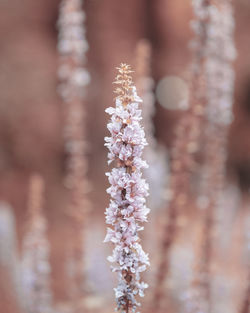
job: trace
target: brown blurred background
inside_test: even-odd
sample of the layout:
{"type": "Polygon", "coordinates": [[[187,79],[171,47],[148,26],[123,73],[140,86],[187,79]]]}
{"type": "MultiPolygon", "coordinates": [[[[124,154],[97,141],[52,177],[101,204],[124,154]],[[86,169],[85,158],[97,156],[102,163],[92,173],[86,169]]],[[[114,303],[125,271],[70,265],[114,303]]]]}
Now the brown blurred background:
{"type": "MultiPolygon", "coordinates": [[[[62,182],[65,169],[62,131],[63,125],[61,101],[56,91],[57,85],[57,67],[58,63],[56,22],[58,15],[59,0],[11,0],[0,0],[0,199],[10,204],[13,209],[17,227],[17,243],[20,250],[25,226],[29,175],[35,171],[40,173],[45,177],[46,187],[46,205],[45,210],[49,225],[49,235],[52,245],[51,258],[54,296],[60,302],[68,297],[63,280],[61,260],[65,253],[65,244],[70,239],[69,234],[70,225],[64,213],[68,195],[62,182]]],[[[105,176],[107,151],[104,147],[103,137],[106,132],[107,117],[103,110],[113,104],[113,82],[115,74],[115,67],[121,62],[126,62],[134,66],[136,44],[140,38],[148,38],[153,46],[152,73],[156,83],[165,76],[177,76],[185,80],[188,76],[188,70],[191,55],[187,45],[192,35],[189,24],[192,15],[191,1],[187,0],[101,0],[85,1],[84,6],[87,17],[87,37],[90,48],[88,52],[88,67],[91,77],[86,104],[87,117],[86,121],[87,139],[89,145],[88,156],[89,167],[88,176],[91,186],[90,198],[92,205],[88,243],[89,249],[88,263],[89,271],[96,295],[106,295],[112,305],[112,284],[108,266],[105,260],[107,253],[102,243],[105,231],[104,218],[103,214],[108,202],[106,193],[107,181],[105,176]]],[[[249,0],[234,0],[236,27],[235,37],[238,56],[235,63],[236,77],[236,84],[234,110],[234,120],[230,130],[228,167],[228,179],[238,186],[246,199],[250,185],[250,86],[250,4],[249,0]]],[[[154,119],[156,139],[169,148],[173,137],[173,127],[182,113],[177,110],[168,110],[156,102],[156,113],[154,119]]],[[[6,295],[0,306],[0,313],[17,312],[11,305],[10,295],[6,295]]],[[[1,274],[0,286],[7,281],[1,274]]]]}

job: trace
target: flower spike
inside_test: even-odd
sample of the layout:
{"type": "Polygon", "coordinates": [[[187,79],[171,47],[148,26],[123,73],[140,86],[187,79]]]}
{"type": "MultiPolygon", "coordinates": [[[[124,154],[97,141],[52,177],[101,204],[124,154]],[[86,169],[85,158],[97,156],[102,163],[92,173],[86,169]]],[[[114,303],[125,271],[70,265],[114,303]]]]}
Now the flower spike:
{"type": "Polygon", "coordinates": [[[114,90],[117,95],[116,100],[116,106],[106,109],[106,112],[111,115],[111,120],[107,126],[110,132],[111,136],[105,138],[105,145],[109,151],[108,155],[109,163],[115,162],[116,166],[107,175],[111,186],[107,189],[107,193],[111,195],[111,201],[109,206],[106,210],[106,222],[113,227],[108,229],[104,242],[112,242],[115,246],[112,256],[108,256],[108,260],[116,265],[111,267],[113,272],[117,272],[119,280],[118,287],[114,289],[117,303],[117,310],[125,313],[134,312],[140,304],[136,301],[136,295],[144,296],[144,290],[148,285],[140,281],[140,273],[144,271],[149,264],[148,256],[141,247],[138,232],[143,230],[141,223],[147,221],[147,217],[149,210],[145,204],[145,198],[148,194],[148,185],[142,177],[141,169],[148,167],[146,163],[141,157],[144,147],[147,143],[145,139],[145,134],[140,122],[142,118],[138,103],[143,101],[138,97],[131,75],[132,71],[129,65],[121,64],[115,82],[119,86],[114,90]]]}

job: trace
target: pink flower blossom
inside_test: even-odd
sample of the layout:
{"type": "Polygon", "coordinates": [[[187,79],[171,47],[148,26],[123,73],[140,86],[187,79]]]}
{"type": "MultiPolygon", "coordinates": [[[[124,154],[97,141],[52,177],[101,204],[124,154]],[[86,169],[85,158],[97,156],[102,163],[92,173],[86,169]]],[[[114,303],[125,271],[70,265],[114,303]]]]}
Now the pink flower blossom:
{"type": "Polygon", "coordinates": [[[147,145],[143,128],[140,124],[141,116],[141,111],[139,108],[139,104],[142,100],[138,97],[129,75],[130,69],[127,65],[121,65],[120,72],[115,83],[121,84],[116,101],[116,106],[106,109],[106,112],[111,115],[111,120],[107,127],[110,132],[111,136],[105,138],[105,146],[109,149],[108,158],[108,163],[114,163],[118,165],[106,174],[111,186],[107,189],[107,193],[111,195],[111,201],[109,206],[106,210],[106,222],[113,227],[108,229],[104,242],[112,242],[115,246],[112,255],[107,258],[113,264],[112,271],[117,272],[119,280],[118,287],[114,289],[117,302],[117,309],[123,312],[136,312],[136,308],[140,305],[136,300],[136,295],[143,297],[145,289],[148,285],[140,281],[140,273],[144,271],[149,264],[148,256],[143,250],[139,242],[138,232],[144,229],[140,224],[146,221],[149,210],[145,204],[145,197],[148,196],[148,185],[142,177],[141,169],[146,168],[148,164],[142,159],[143,147],[147,145]]]}

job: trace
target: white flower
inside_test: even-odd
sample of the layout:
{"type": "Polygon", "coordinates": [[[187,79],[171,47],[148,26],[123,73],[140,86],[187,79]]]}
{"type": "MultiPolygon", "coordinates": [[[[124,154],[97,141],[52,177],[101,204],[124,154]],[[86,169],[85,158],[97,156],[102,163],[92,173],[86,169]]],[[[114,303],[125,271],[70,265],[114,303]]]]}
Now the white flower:
{"type": "MultiPolygon", "coordinates": [[[[109,108],[105,111],[111,115],[111,120],[107,127],[111,135],[110,137],[105,137],[105,146],[109,149],[108,158],[108,163],[115,161],[118,166],[114,168],[106,174],[111,185],[107,190],[112,199],[109,206],[106,210],[106,222],[114,227],[107,229],[107,234],[104,240],[105,242],[109,241],[116,245],[111,256],[107,258],[109,261],[118,265],[111,270],[118,273],[119,281],[118,287],[114,289],[117,302],[117,309],[123,312],[127,306],[131,307],[134,313],[140,304],[135,300],[135,295],[145,296],[143,292],[148,285],[140,281],[140,273],[144,271],[149,264],[148,257],[138,242],[139,238],[137,233],[144,228],[139,223],[147,221],[147,217],[149,210],[145,205],[145,198],[148,194],[148,185],[142,177],[141,169],[147,167],[146,163],[142,158],[143,149],[146,143],[144,130],[140,124],[141,116],[141,111],[138,107],[138,103],[142,101],[136,94],[135,86],[131,86],[117,97],[115,108],[109,108]]],[[[130,84],[131,80],[125,81],[128,77],[125,72],[129,69],[124,65],[124,72],[120,77],[124,74],[124,82],[130,84]]]]}
{"type": "Polygon", "coordinates": [[[214,6],[210,6],[208,11],[209,13],[208,36],[207,49],[207,59],[205,64],[206,68],[206,78],[208,82],[207,95],[208,102],[207,115],[210,121],[217,124],[228,125],[232,120],[233,91],[234,79],[234,73],[231,62],[236,58],[236,51],[233,40],[234,21],[232,11],[232,6],[230,2],[223,2],[219,10],[214,6]]]}

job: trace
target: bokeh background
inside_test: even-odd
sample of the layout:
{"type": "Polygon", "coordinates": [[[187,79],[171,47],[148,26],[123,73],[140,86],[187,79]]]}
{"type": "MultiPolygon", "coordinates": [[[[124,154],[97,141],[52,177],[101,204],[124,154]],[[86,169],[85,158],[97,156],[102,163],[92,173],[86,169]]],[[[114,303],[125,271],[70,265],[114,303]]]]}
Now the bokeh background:
{"type": "MultiPolygon", "coordinates": [[[[15,313],[24,312],[23,303],[25,296],[20,300],[13,290],[19,290],[11,279],[13,273],[19,277],[19,265],[22,253],[22,242],[26,229],[29,180],[32,173],[37,172],[43,176],[45,181],[45,191],[44,212],[48,222],[48,234],[50,245],[51,280],[54,302],[58,312],[70,312],[70,296],[68,279],[65,273],[64,262],[67,252],[67,244],[74,239],[71,235],[72,224],[65,211],[70,196],[62,181],[65,173],[65,157],[63,137],[63,112],[61,100],[57,92],[57,74],[58,62],[57,41],[58,31],[56,27],[59,0],[11,0],[0,0],[0,198],[4,209],[0,210],[0,217],[4,222],[0,224],[0,313],[15,313]],[[4,263],[7,258],[8,266],[4,263]],[[5,229],[8,234],[3,235],[5,229]]],[[[88,170],[87,175],[90,188],[89,197],[91,205],[86,234],[86,270],[89,289],[84,312],[114,312],[113,290],[114,278],[106,258],[112,248],[102,242],[105,236],[105,224],[104,211],[109,201],[106,191],[108,184],[105,174],[107,170],[107,152],[104,146],[104,137],[107,133],[107,115],[103,110],[114,103],[113,84],[117,65],[124,61],[134,67],[137,42],[142,38],[147,38],[152,46],[152,60],[151,67],[156,91],[155,114],[153,118],[155,139],[168,150],[174,138],[174,127],[184,113],[175,106],[175,100],[185,96],[191,56],[188,44],[193,35],[189,25],[192,15],[191,0],[126,0],[85,0],[87,39],[89,44],[87,67],[92,79],[84,103],[86,110],[86,131],[88,170]]],[[[243,228],[248,228],[245,222],[249,216],[250,158],[250,45],[249,35],[250,23],[250,2],[246,0],[234,0],[236,26],[235,33],[235,42],[238,56],[234,65],[236,74],[234,110],[234,119],[230,129],[228,144],[226,203],[222,218],[227,232],[221,233],[223,244],[217,250],[223,249],[215,263],[217,285],[214,296],[214,312],[223,313],[239,312],[247,282],[247,262],[243,228]]],[[[190,246],[194,244],[200,230],[194,215],[189,210],[173,251],[172,277],[168,287],[169,312],[185,312],[181,294],[185,292],[184,286],[190,277],[190,264],[195,254],[190,246]]],[[[145,304],[141,312],[146,312],[153,290],[158,251],[161,238],[162,221],[166,207],[164,200],[162,205],[152,211],[144,236],[145,245],[152,258],[152,265],[145,276],[150,282],[151,287],[146,291],[145,304]]]]}

